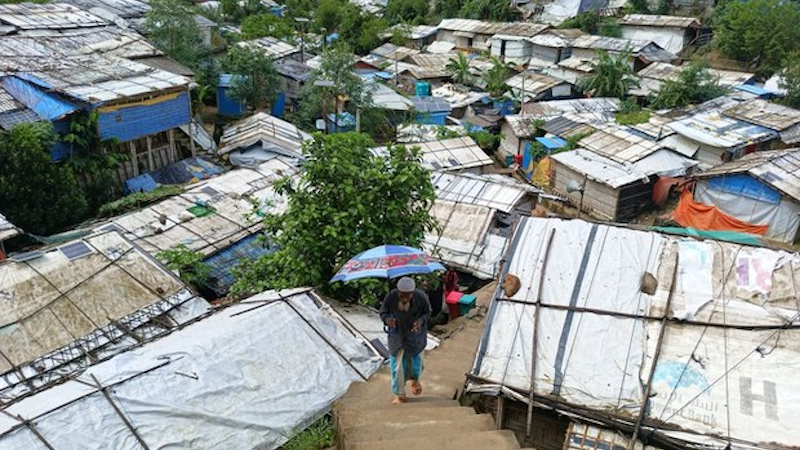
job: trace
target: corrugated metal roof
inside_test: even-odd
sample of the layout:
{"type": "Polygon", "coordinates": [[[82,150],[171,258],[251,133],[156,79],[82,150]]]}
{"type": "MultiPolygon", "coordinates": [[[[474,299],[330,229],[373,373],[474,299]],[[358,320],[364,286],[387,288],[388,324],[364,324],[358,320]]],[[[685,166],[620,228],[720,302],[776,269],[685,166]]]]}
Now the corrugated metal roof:
{"type": "Polygon", "coordinates": [[[488,35],[502,34],[522,36],[534,36],[549,28],[549,25],[525,22],[491,22],[467,19],[443,19],[438,26],[439,30],[456,31],[488,35]]]}
{"type": "Polygon", "coordinates": [[[589,136],[585,137],[578,142],[580,146],[618,162],[624,164],[636,162],[664,147],[657,142],[650,140],[644,138],[631,132],[624,127],[614,124],[600,128],[589,136]]]}
{"type": "Polygon", "coordinates": [[[448,53],[452,52],[455,48],[455,44],[450,42],[444,41],[435,41],[426,47],[426,52],[435,54],[442,53],[448,53]]]}
{"type": "Polygon", "coordinates": [[[394,60],[401,61],[414,55],[418,55],[421,51],[402,46],[398,46],[391,43],[386,43],[374,49],[370,53],[374,55],[394,61],[394,60]]]}
{"type": "Polygon", "coordinates": [[[559,62],[558,66],[585,73],[590,73],[594,70],[591,64],[595,60],[576,57],[570,57],[559,62]]]}
{"type": "Polygon", "coordinates": [[[5,23],[21,30],[50,29],[63,29],[100,26],[107,25],[107,21],[95,15],[68,4],[47,4],[21,3],[19,4],[0,4],[0,23],[5,23]]]}
{"type": "Polygon", "coordinates": [[[0,129],[9,131],[17,125],[25,123],[31,123],[41,121],[41,118],[32,111],[26,108],[0,113],[0,129]]]}
{"type": "Polygon", "coordinates": [[[153,68],[180,75],[187,77],[194,77],[194,72],[189,68],[166,56],[152,56],[154,57],[138,58],[135,61],[153,68]]]}
{"type": "Polygon", "coordinates": [[[222,155],[237,150],[245,150],[257,145],[262,147],[270,143],[269,149],[277,151],[283,150],[285,156],[296,157],[302,155],[302,147],[303,143],[312,139],[311,135],[302,131],[292,124],[273,116],[260,112],[237,123],[227,128],[221,138],[217,154],[222,155]]]}
{"type": "Polygon", "coordinates": [[[587,35],[576,38],[572,43],[573,48],[588,49],[603,50],[615,52],[623,52],[629,49],[633,54],[637,53],[650,43],[646,41],[638,41],[621,38],[617,38],[593,35],[587,35]]]}
{"type": "Polygon", "coordinates": [[[0,214],[0,242],[11,238],[22,233],[17,227],[7,220],[4,215],[0,214]]]}
{"type": "Polygon", "coordinates": [[[413,102],[393,89],[380,83],[373,83],[374,89],[372,93],[372,102],[376,107],[395,111],[407,111],[413,108],[413,102]]]}
{"type": "Polygon", "coordinates": [[[497,178],[483,175],[466,174],[458,174],[447,172],[436,171],[431,174],[432,182],[437,195],[437,199],[457,203],[465,203],[473,205],[489,207],[505,213],[510,213],[527,194],[537,194],[541,191],[527,184],[522,183],[510,177],[497,178]]]}
{"type": "Polygon", "coordinates": [[[307,65],[298,61],[291,59],[284,59],[274,63],[275,70],[281,75],[295,80],[304,82],[310,79],[313,69],[307,65]]]}
{"type": "Polygon", "coordinates": [[[482,92],[476,92],[466,88],[447,83],[436,87],[430,92],[434,97],[438,97],[446,99],[454,109],[468,106],[488,97],[489,94],[482,92]]]}
{"type": "Polygon", "coordinates": [[[699,178],[707,178],[739,173],[747,173],[796,200],[800,202],[800,149],[782,149],[777,150],[757,152],[746,155],[739,159],[712,168],[698,175],[699,178]]]}
{"type": "Polygon", "coordinates": [[[668,124],[673,122],[674,120],[669,118],[653,114],[652,113],[648,121],[643,123],[628,125],[628,128],[636,131],[656,140],[660,140],[675,133],[672,129],[667,126],[668,124]]]}
{"type": "MultiPolygon", "coordinates": [[[[533,72],[523,72],[512,77],[505,82],[517,94],[521,95],[523,88],[526,95],[533,94],[534,97],[556,86],[567,83],[568,82],[545,75],[533,72]]],[[[528,101],[523,99],[524,102],[528,101]]]]}
{"type": "Polygon", "coordinates": [[[419,124],[414,123],[405,125],[398,125],[396,132],[396,141],[399,143],[415,143],[431,141],[435,141],[440,139],[440,132],[445,130],[451,133],[455,133],[459,135],[466,135],[468,131],[462,126],[452,125],[440,126],[442,125],[419,124]]]}
{"type": "Polygon", "coordinates": [[[0,113],[4,113],[18,110],[21,105],[15,100],[13,96],[0,85],[0,113]]]}
{"type": "MultiPolygon", "coordinates": [[[[674,81],[678,79],[680,72],[687,66],[676,66],[672,64],[663,62],[654,62],[638,72],[637,75],[643,78],[647,78],[661,81],[668,80],[674,81]]],[[[741,85],[750,81],[755,77],[754,73],[707,68],[707,70],[718,79],[720,85],[729,87],[741,85]]]]}
{"type": "MultiPolygon", "coordinates": [[[[422,165],[429,170],[455,171],[492,165],[492,160],[475,142],[472,138],[466,136],[456,138],[416,143],[412,146],[419,147],[422,155],[422,165]]],[[[372,150],[376,155],[384,155],[388,152],[386,147],[378,147],[372,150]]]]}
{"type": "Polygon", "coordinates": [[[671,123],[666,125],[680,135],[700,143],[719,148],[733,148],[768,141],[778,137],[776,132],[767,128],[723,116],[718,111],[710,110],[671,123]]]}
{"type": "Polygon", "coordinates": [[[267,54],[274,59],[276,60],[301,52],[300,48],[273,37],[264,37],[253,40],[240,42],[236,45],[261,49],[267,54]]]}
{"type": "Polygon", "coordinates": [[[119,17],[126,19],[144,17],[146,13],[151,9],[147,2],[139,0],[60,0],[60,3],[65,3],[73,5],[85,10],[90,10],[94,8],[99,8],[109,12],[119,17]]]}
{"type": "Polygon", "coordinates": [[[683,28],[696,27],[700,26],[700,22],[698,18],[677,16],[659,15],[633,14],[628,14],[619,20],[620,25],[646,26],[663,27],[674,27],[683,28]]]}
{"type": "Polygon", "coordinates": [[[637,170],[631,166],[626,166],[606,157],[584,149],[576,149],[569,151],[561,152],[551,156],[553,160],[585,176],[589,179],[609,186],[615,189],[636,182],[648,182],[649,178],[647,174],[637,170]]]}
{"type": "Polygon", "coordinates": [[[787,144],[795,144],[800,143],[800,123],[780,132],[781,141],[787,144]]]}
{"type": "Polygon", "coordinates": [[[540,127],[543,130],[554,135],[564,138],[568,138],[577,135],[594,132],[596,129],[588,124],[566,116],[562,116],[548,121],[540,127]]]}
{"type": "Polygon", "coordinates": [[[778,131],[782,131],[800,123],[800,110],[798,110],[759,99],[748,101],[723,111],[724,115],[731,117],[778,131]]]}
{"type": "Polygon", "coordinates": [[[530,103],[523,105],[524,114],[539,117],[546,117],[557,116],[569,113],[616,113],[619,109],[619,99],[615,98],[593,98],[589,99],[558,100],[530,103]]]}
{"type": "Polygon", "coordinates": [[[435,35],[439,31],[437,26],[419,25],[410,27],[402,24],[391,26],[387,32],[382,34],[381,38],[387,39],[391,38],[393,30],[400,30],[404,31],[410,40],[418,40],[427,38],[435,35]]]}
{"type": "Polygon", "coordinates": [[[445,98],[425,96],[427,97],[412,96],[410,97],[416,113],[440,113],[444,112],[449,113],[452,109],[450,103],[445,98]]]}

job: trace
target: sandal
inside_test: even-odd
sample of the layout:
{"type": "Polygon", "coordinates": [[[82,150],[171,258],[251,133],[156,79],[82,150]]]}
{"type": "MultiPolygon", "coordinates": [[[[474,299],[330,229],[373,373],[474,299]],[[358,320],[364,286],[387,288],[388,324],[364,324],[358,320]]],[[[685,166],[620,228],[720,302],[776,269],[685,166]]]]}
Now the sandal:
{"type": "Polygon", "coordinates": [[[417,396],[421,395],[423,390],[422,386],[420,382],[415,380],[416,381],[412,381],[412,391],[413,395],[417,396]]]}

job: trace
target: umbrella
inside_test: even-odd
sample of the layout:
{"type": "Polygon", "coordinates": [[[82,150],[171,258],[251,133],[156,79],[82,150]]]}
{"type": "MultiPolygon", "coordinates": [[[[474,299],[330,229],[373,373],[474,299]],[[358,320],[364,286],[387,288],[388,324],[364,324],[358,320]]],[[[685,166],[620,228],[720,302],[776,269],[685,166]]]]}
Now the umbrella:
{"type": "Polygon", "coordinates": [[[413,274],[427,274],[437,271],[445,271],[444,265],[432,260],[431,256],[419,249],[405,246],[393,245],[383,245],[363,252],[350,259],[337,273],[330,281],[349,281],[362,278],[393,278],[413,274]]]}

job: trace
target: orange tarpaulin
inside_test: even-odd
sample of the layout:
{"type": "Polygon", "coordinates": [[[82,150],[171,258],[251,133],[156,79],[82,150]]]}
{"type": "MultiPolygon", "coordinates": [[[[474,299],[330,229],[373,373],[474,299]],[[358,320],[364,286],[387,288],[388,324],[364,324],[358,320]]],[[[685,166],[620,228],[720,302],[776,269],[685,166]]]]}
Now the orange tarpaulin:
{"type": "Polygon", "coordinates": [[[678,206],[673,213],[673,219],[683,227],[702,230],[733,231],[752,234],[763,235],[767,232],[768,226],[764,225],[755,225],[744,222],[726,214],[715,207],[702,204],[694,201],[691,193],[687,190],[682,193],[678,206]]]}

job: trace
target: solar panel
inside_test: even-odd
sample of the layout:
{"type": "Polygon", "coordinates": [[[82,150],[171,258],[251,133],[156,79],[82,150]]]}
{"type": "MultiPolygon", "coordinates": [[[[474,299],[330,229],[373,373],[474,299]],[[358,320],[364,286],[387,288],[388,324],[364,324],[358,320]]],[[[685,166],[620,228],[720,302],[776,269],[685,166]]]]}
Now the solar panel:
{"type": "Polygon", "coordinates": [[[111,223],[107,225],[100,228],[99,231],[106,232],[110,232],[115,231],[120,233],[124,233],[126,231],[116,224],[111,223]]]}
{"type": "Polygon", "coordinates": [[[16,262],[23,262],[33,260],[41,257],[45,254],[40,251],[31,251],[29,252],[19,253],[11,255],[9,259],[16,262]]]}
{"type": "Polygon", "coordinates": [[[210,186],[206,186],[201,189],[201,192],[205,193],[211,197],[213,197],[219,194],[219,192],[212,187],[210,186]]]}
{"type": "Polygon", "coordinates": [[[71,261],[90,254],[93,253],[92,249],[84,241],[78,241],[59,247],[59,250],[71,261]]]}

